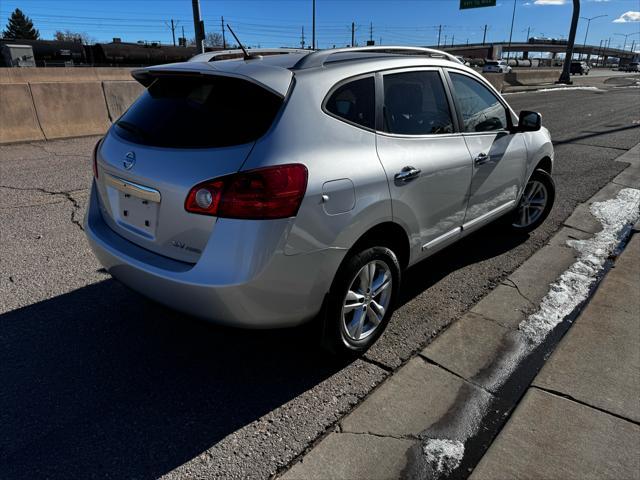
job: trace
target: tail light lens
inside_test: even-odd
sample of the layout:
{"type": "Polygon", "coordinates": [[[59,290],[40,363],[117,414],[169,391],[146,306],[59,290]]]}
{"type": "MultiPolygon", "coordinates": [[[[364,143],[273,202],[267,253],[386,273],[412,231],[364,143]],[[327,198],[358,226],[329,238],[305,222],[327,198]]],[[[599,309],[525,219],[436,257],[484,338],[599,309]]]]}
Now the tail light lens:
{"type": "Polygon", "coordinates": [[[254,219],[269,219],[286,218],[296,215],[306,191],[307,181],[307,170],[305,166],[300,164],[289,164],[265,168],[239,173],[200,183],[191,189],[185,201],[185,208],[188,212],[215,216],[225,218],[254,219]]]}
{"type": "Polygon", "coordinates": [[[98,178],[97,155],[98,150],[100,145],[101,144],[103,139],[101,138],[96,144],[94,147],[93,152],[92,159],[93,173],[95,178],[98,178]]]}

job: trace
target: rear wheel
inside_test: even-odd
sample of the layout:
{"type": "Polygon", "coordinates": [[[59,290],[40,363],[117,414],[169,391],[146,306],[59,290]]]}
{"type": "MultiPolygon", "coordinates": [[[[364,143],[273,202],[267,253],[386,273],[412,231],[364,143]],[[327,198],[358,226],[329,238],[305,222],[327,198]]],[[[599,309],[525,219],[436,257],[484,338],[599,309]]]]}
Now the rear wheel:
{"type": "Polygon", "coordinates": [[[324,316],[323,346],[332,353],[341,356],[355,356],[364,352],[379,338],[391,318],[400,284],[400,265],[394,252],[387,247],[376,246],[366,248],[348,257],[336,276],[328,296],[324,316]]]}
{"type": "Polygon", "coordinates": [[[517,231],[524,232],[530,232],[544,222],[551,210],[555,199],[555,184],[551,176],[543,170],[537,169],[532,175],[526,185],[518,206],[512,215],[511,222],[511,228],[517,231]]]}

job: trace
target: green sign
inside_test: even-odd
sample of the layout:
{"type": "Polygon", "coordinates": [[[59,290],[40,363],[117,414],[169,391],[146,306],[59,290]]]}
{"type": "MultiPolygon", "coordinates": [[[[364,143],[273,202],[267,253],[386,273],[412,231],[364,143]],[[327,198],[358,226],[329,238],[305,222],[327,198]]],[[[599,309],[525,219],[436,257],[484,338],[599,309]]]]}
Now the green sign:
{"type": "Polygon", "coordinates": [[[460,9],[466,9],[484,7],[489,7],[496,6],[496,0],[460,0],[460,9]]]}

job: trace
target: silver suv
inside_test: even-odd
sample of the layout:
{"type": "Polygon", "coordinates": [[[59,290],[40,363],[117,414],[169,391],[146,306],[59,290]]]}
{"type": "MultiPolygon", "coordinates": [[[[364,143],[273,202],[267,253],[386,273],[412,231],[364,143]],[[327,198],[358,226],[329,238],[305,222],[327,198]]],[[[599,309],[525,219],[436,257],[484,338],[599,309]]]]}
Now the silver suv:
{"type": "Polygon", "coordinates": [[[148,89],[110,129],[94,150],[94,180],[84,228],[99,262],[117,279],[146,296],[178,310],[219,323],[254,328],[293,326],[315,318],[323,322],[323,343],[336,353],[362,353],[380,336],[392,313],[400,286],[402,271],[499,217],[515,232],[528,232],[542,223],[553,205],[555,190],[551,175],[554,153],[548,131],[540,125],[540,114],[524,111],[517,117],[497,91],[483,77],[442,51],[394,46],[317,51],[259,51],[240,59],[232,52],[200,55],[188,62],[135,70],[132,75],[148,89]]]}

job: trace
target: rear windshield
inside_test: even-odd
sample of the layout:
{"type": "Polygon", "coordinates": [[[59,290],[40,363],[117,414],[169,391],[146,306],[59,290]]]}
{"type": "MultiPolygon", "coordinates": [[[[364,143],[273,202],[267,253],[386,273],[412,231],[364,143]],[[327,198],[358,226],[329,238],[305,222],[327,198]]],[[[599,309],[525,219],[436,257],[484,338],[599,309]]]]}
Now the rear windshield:
{"type": "Polygon", "coordinates": [[[493,66],[499,65],[499,62],[495,61],[490,61],[485,63],[488,65],[493,66]]]}
{"type": "Polygon", "coordinates": [[[283,98],[247,81],[220,76],[191,77],[162,77],[155,80],[146,91],[116,123],[115,131],[123,138],[132,142],[151,146],[194,148],[233,146],[251,142],[262,136],[269,129],[283,102],[283,98]]]}

